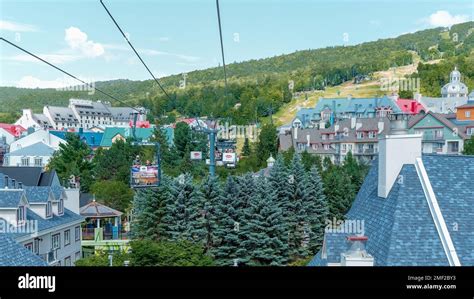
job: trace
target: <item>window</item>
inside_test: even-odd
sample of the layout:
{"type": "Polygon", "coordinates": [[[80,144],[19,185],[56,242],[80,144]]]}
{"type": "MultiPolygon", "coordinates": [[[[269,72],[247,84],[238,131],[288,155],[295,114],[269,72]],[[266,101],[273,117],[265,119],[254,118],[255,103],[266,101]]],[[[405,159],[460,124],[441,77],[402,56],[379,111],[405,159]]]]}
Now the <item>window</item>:
{"type": "Polygon", "coordinates": [[[324,148],[325,150],[329,150],[329,144],[324,144],[324,148]]]}
{"type": "Polygon", "coordinates": [[[81,258],[81,254],[79,250],[78,252],[75,253],[75,261],[79,260],[81,258]]]}
{"type": "Polygon", "coordinates": [[[75,239],[76,243],[78,241],[80,241],[81,237],[80,226],[76,226],[75,229],[75,239]]]}
{"type": "Polygon", "coordinates": [[[51,201],[49,201],[47,202],[46,211],[46,218],[48,218],[52,216],[52,205],[51,201]]]}
{"type": "Polygon", "coordinates": [[[471,136],[474,135],[474,127],[470,127],[472,128],[467,128],[467,132],[466,130],[467,135],[471,136]]]}
{"type": "Polygon", "coordinates": [[[51,243],[53,251],[55,249],[59,249],[60,247],[60,233],[57,234],[53,235],[52,236],[51,243]]]}
{"type": "Polygon", "coordinates": [[[64,213],[64,200],[62,199],[60,199],[58,203],[58,215],[63,215],[64,213]]]}
{"type": "Polygon", "coordinates": [[[357,139],[362,139],[363,137],[363,132],[357,132],[357,139]]]}
{"type": "Polygon", "coordinates": [[[17,222],[18,224],[22,224],[26,219],[26,210],[25,206],[19,206],[19,208],[17,210],[17,222]]]}
{"type": "Polygon", "coordinates": [[[29,166],[29,157],[22,157],[21,160],[21,166],[29,166]]]}
{"type": "Polygon", "coordinates": [[[34,166],[41,166],[43,165],[43,161],[42,157],[35,157],[34,160],[34,166]]]}
{"type": "Polygon", "coordinates": [[[32,252],[33,252],[33,243],[31,242],[26,244],[25,243],[25,248],[26,248],[32,252]]]}
{"type": "Polygon", "coordinates": [[[64,261],[64,266],[71,266],[71,257],[69,256],[65,258],[64,261]]]}
{"type": "Polygon", "coordinates": [[[40,247],[39,243],[39,239],[37,238],[36,238],[34,240],[34,252],[35,254],[39,254],[39,245],[40,247]]]}
{"type": "Polygon", "coordinates": [[[470,118],[471,116],[471,111],[465,111],[465,116],[466,118],[470,118]]]}
{"type": "Polygon", "coordinates": [[[65,230],[64,233],[64,246],[70,245],[70,230],[68,229],[69,230],[65,230]]]}

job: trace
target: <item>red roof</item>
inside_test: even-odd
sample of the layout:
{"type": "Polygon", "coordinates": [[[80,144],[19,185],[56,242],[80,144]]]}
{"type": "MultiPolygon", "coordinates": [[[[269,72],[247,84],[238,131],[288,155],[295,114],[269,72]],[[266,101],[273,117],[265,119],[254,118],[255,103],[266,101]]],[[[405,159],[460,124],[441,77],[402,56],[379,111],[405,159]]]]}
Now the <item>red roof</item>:
{"type": "Polygon", "coordinates": [[[20,136],[22,132],[26,131],[26,129],[19,125],[8,124],[4,123],[0,123],[0,128],[1,128],[5,130],[15,137],[19,137],[20,136]]]}
{"type": "Polygon", "coordinates": [[[399,98],[396,102],[400,109],[405,113],[413,114],[417,114],[421,112],[422,111],[426,111],[425,107],[420,103],[413,99],[405,99],[399,98]]]}

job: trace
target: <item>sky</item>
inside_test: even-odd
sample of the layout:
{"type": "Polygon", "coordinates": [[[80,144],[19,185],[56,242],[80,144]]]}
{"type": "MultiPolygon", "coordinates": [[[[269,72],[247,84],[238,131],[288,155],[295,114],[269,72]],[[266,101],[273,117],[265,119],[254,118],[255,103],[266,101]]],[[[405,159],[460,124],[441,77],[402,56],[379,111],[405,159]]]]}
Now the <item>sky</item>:
{"type": "MultiPolygon", "coordinates": [[[[441,26],[445,27],[474,19],[474,0],[401,0],[397,1],[377,0],[220,0],[220,7],[226,63],[270,57],[302,50],[341,45],[351,45],[383,38],[395,37],[405,33],[441,26]]],[[[98,0],[50,0],[46,1],[0,0],[0,36],[36,54],[88,82],[116,79],[144,80],[151,78],[129,47],[98,0]]],[[[215,0],[104,0],[104,2],[151,70],[158,77],[221,65],[221,56],[215,0]]],[[[76,85],[75,81],[66,77],[56,70],[28,56],[12,46],[0,40],[0,86],[10,86],[32,88],[54,88],[76,85]]]]}

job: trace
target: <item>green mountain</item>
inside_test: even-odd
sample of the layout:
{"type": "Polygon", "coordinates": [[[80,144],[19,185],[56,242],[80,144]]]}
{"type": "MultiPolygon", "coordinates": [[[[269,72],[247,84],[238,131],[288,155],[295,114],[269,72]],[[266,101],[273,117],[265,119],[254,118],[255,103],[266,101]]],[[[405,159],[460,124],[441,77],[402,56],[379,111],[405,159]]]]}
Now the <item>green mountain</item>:
{"type": "MultiPolygon", "coordinates": [[[[328,86],[335,86],[363,75],[369,76],[376,71],[386,70],[391,67],[411,64],[415,56],[420,58],[422,63],[418,67],[422,83],[422,92],[435,96],[439,86],[447,82],[449,73],[442,73],[456,63],[464,76],[469,87],[473,88],[474,71],[472,62],[474,45],[474,21],[453,26],[449,29],[443,28],[435,28],[402,35],[395,38],[383,39],[352,46],[340,46],[306,50],[264,59],[245,61],[228,65],[228,89],[224,89],[222,68],[212,68],[188,72],[186,89],[179,89],[181,75],[175,75],[162,78],[161,82],[172,97],[172,101],[165,97],[152,80],[138,81],[120,80],[96,82],[97,87],[131,104],[143,105],[151,110],[153,116],[163,115],[173,111],[185,115],[211,115],[230,119],[237,123],[248,123],[277,110],[292,99],[292,92],[323,89],[328,86]],[[442,63],[434,64],[422,64],[435,59],[442,59],[442,63]],[[293,81],[293,91],[289,86],[289,81],[293,81]],[[423,87],[424,80],[430,84],[423,87]]],[[[69,98],[85,98],[97,100],[110,100],[99,93],[89,95],[87,91],[58,91],[54,89],[28,89],[8,87],[0,87],[0,112],[18,113],[23,108],[31,108],[36,111],[40,111],[44,105],[66,105],[69,98]]]]}

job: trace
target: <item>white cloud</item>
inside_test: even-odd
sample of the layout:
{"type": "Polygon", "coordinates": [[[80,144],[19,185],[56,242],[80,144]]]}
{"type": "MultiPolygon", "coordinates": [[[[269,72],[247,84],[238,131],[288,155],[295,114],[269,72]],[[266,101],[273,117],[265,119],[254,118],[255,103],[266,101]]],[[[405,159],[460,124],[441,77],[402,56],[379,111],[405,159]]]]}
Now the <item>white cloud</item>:
{"type": "Polygon", "coordinates": [[[99,43],[96,43],[91,40],[88,40],[87,34],[83,32],[78,28],[74,27],[70,27],[65,30],[65,40],[71,49],[80,51],[83,56],[88,57],[97,57],[103,55],[105,51],[103,46],[99,43]]]}
{"type": "Polygon", "coordinates": [[[470,21],[469,20],[469,16],[467,15],[451,15],[448,11],[442,10],[440,10],[430,15],[428,18],[424,19],[425,22],[432,26],[437,27],[449,27],[455,24],[461,23],[470,21]]]}
{"type": "Polygon", "coordinates": [[[36,26],[28,24],[25,24],[8,21],[2,20],[0,20],[0,30],[18,32],[35,32],[39,30],[36,26]]]}

